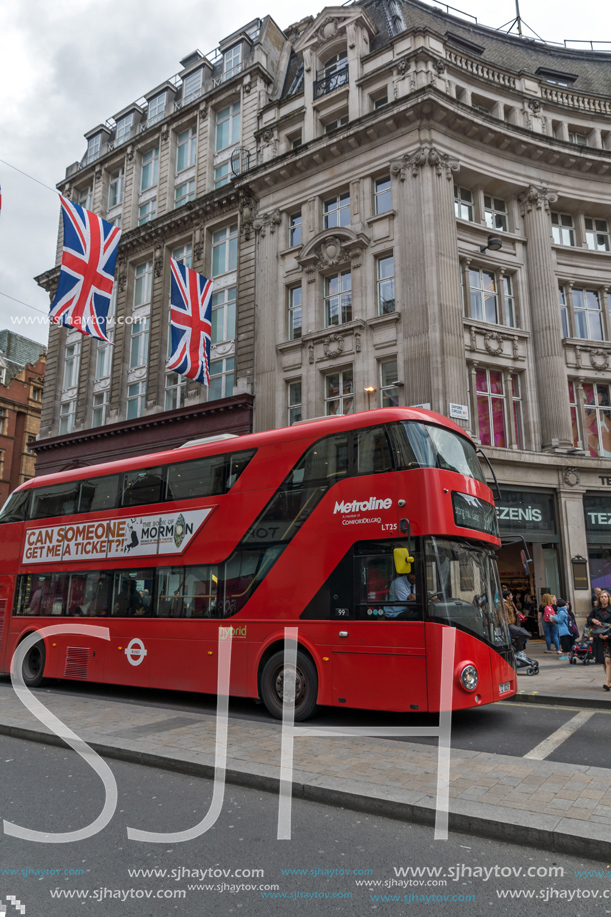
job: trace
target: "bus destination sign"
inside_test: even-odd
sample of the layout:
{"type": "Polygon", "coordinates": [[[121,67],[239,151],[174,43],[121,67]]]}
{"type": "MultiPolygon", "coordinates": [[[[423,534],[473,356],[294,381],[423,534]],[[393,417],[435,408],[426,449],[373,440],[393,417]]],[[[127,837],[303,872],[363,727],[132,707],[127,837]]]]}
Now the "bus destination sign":
{"type": "Polygon", "coordinates": [[[499,538],[499,530],[495,507],[491,504],[474,496],[458,492],[452,492],[452,500],[455,525],[461,527],[465,527],[484,532],[495,537],[499,538]]]}
{"type": "Polygon", "coordinates": [[[183,553],[214,507],[140,517],[102,519],[86,522],[26,529],[23,553],[23,563],[50,563],[65,560],[85,560],[166,554],[175,555],[183,553]]]}

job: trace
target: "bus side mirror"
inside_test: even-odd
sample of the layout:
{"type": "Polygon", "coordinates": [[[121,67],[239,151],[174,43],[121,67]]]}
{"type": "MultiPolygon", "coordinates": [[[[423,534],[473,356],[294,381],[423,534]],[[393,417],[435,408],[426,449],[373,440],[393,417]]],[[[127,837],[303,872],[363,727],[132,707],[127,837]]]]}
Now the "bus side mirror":
{"type": "Polygon", "coordinates": [[[398,575],[407,574],[411,572],[411,566],[414,561],[414,557],[411,556],[406,548],[395,548],[393,551],[395,568],[398,575]]]}

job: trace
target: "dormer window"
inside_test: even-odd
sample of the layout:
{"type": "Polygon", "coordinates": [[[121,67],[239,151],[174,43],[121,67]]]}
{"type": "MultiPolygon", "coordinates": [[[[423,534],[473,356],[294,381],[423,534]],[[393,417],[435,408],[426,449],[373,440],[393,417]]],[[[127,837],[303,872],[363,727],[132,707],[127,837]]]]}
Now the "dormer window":
{"type": "Polygon", "coordinates": [[[228,79],[238,73],[241,68],[241,53],[242,49],[240,44],[235,46],[224,52],[223,59],[223,67],[224,79],[228,79]]]}
{"type": "Polygon", "coordinates": [[[347,51],[343,50],[329,59],[322,70],[318,71],[315,86],[315,99],[323,96],[348,83],[348,70],[347,51]]]}
{"type": "Polygon", "coordinates": [[[116,122],[115,143],[118,145],[128,140],[130,136],[131,132],[133,118],[133,114],[130,113],[116,122]]]}
{"type": "Polygon", "coordinates": [[[199,69],[193,73],[189,74],[184,78],[183,85],[183,94],[182,101],[184,105],[196,98],[200,95],[202,83],[202,70],[199,69]]]}
{"type": "Polygon", "coordinates": [[[90,163],[96,160],[100,156],[101,140],[101,135],[98,134],[93,137],[89,138],[87,149],[87,162],[90,163]]]}
{"type": "Polygon", "coordinates": [[[162,120],[165,114],[166,95],[165,91],[149,101],[147,122],[149,126],[153,125],[162,120]]]}

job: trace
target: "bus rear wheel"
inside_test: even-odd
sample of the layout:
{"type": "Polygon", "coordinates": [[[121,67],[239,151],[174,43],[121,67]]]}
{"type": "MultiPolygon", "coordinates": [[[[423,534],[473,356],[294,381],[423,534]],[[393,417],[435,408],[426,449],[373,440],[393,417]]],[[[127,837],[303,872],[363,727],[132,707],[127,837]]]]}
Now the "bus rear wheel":
{"type": "Polygon", "coordinates": [[[26,654],[22,666],[22,675],[25,685],[29,687],[37,687],[42,683],[46,656],[44,642],[41,640],[31,647],[26,654]]]}
{"type": "Polygon", "coordinates": [[[263,669],[261,677],[261,697],[268,711],[274,718],[282,719],[284,704],[295,702],[295,721],[303,721],[315,712],[318,689],[318,681],[316,667],[309,657],[298,651],[296,667],[285,666],[284,652],[277,652],[268,659],[263,669]]]}

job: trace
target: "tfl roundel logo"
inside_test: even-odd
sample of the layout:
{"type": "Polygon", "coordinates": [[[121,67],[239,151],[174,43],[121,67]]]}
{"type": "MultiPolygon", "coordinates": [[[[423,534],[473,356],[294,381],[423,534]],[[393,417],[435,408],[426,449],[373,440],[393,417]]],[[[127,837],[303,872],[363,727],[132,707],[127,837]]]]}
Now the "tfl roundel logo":
{"type": "Polygon", "coordinates": [[[145,656],[147,655],[147,651],[141,639],[137,638],[133,638],[125,649],[125,653],[128,661],[131,665],[136,666],[140,665],[144,660],[145,656]]]}

